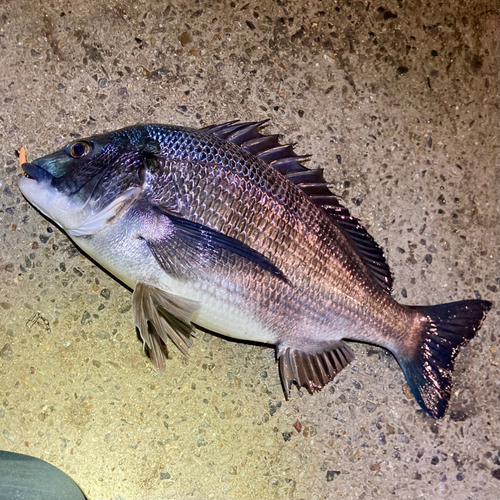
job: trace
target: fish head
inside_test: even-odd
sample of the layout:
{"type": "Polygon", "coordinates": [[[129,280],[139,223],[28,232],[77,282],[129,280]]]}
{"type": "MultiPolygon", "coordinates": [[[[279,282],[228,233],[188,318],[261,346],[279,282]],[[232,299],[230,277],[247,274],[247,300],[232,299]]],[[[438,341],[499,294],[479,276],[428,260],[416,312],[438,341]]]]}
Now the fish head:
{"type": "Polygon", "coordinates": [[[137,139],[132,137],[124,130],[72,141],[59,151],[40,158],[31,163],[25,163],[21,166],[23,174],[19,181],[20,190],[30,203],[72,236],[89,236],[103,229],[127,210],[141,193],[145,178],[145,167],[151,144],[145,149],[137,139]]]}

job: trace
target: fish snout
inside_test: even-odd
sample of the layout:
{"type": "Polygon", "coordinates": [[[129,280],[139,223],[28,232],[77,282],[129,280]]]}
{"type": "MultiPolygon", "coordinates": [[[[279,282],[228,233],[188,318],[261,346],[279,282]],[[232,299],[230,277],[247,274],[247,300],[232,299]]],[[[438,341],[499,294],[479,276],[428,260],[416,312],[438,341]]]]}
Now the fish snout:
{"type": "Polygon", "coordinates": [[[49,182],[55,177],[47,171],[41,167],[35,164],[31,163],[23,163],[21,166],[22,174],[26,177],[34,180],[38,182],[45,182],[43,181],[49,182]]]}

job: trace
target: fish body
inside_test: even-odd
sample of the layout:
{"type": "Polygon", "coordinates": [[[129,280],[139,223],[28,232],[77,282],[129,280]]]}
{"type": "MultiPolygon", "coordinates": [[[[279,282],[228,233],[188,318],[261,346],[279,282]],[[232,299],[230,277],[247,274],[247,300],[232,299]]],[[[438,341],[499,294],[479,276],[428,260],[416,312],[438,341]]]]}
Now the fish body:
{"type": "Polygon", "coordinates": [[[328,189],[320,170],[307,170],[289,145],[279,145],[276,136],[262,136],[257,130],[262,123],[230,123],[198,129],[153,124],[134,126],[71,143],[59,151],[22,166],[25,176],[20,178],[20,189],[28,200],[63,229],[81,249],[133,290],[133,310],[135,322],[158,370],[164,370],[167,337],[184,352],[194,324],[230,337],[276,345],[281,378],[287,396],[293,383],[312,391],[323,387],[354,358],[343,338],[385,346],[396,356],[420,405],[433,417],[442,417],[451,393],[451,374],[457,351],[475,335],[491,305],[488,301],[471,300],[435,306],[413,307],[397,303],[390,295],[392,279],[382,251],[362,226],[328,189]]]}

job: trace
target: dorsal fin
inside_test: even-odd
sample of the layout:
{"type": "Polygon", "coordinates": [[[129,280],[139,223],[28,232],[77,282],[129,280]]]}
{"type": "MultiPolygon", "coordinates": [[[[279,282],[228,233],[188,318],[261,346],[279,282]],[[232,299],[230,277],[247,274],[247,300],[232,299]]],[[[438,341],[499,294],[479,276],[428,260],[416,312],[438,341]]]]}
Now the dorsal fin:
{"type": "Polygon", "coordinates": [[[225,123],[218,125],[212,125],[201,129],[205,132],[209,132],[219,138],[237,145],[261,159],[285,175],[292,172],[311,171],[300,163],[300,159],[305,159],[308,157],[300,157],[295,154],[292,145],[281,145],[278,141],[278,135],[264,135],[259,133],[258,129],[270,120],[264,120],[260,122],[254,122],[242,123],[235,121],[225,123]]]}
{"type": "Polygon", "coordinates": [[[308,195],[315,204],[323,208],[341,230],[355,249],[375,280],[387,293],[391,293],[392,287],[392,277],[382,250],[371,236],[355,217],[351,216],[348,210],[340,204],[338,197],[331,192],[323,176],[323,169],[310,170],[299,162],[309,157],[296,155],[291,144],[283,145],[278,142],[278,135],[263,135],[257,130],[269,120],[264,121],[243,123],[236,121],[205,127],[203,131],[239,146],[264,161],[277,170],[308,195]]]}

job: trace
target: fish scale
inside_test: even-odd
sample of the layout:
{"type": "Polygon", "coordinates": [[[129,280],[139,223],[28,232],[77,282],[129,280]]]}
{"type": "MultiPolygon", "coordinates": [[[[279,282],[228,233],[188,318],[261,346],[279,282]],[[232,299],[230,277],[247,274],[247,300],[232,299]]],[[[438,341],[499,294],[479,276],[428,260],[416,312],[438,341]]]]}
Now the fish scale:
{"type": "MultiPolygon", "coordinates": [[[[276,200],[288,197],[279,190],[280,186],[283,191],[292,190],[293,186],[283,180],[276,171],[270,169],[267,173],[269,177],[276,177],[269,180],[275,188],[271,193],[260,191],[254,199],[261,202],[253,211],[260,218],[251,226],[241,213],[243,207],[234,193],[237,185],[229,181],[224,171],[232,167],[226,163],[227,155],[218,155],[215,159],[215,165],[195,165],[188,161],[182,161],[182,155],[178,153],[173,156],[181,160],[180,164],[169,163],[172,169],[184,180],[183,191],[190,193],[182,216],[205,225],[210,222],[206,201],[221,200],[221,204],[224,209],[219,212],[220,223],[212,228],[228,234],[236,231],[238,239],[240,228],[246,228],[246,241],[264,255],[272,255],[274,261],[286,276],[294,274],[288,271],[295,270],[294,288],[283,286],[280,294],[283,305],[281,313],[274,312],[274,317],[266,318],[265,322],[273,325],[286,324],[287,330],[297,337],[306,336],[309,349],[314,348],[314,339],[310,335],[312,331],[302,332],[300,326],[304,322],[288,321],[290,304],[299,303],[304,310],[324,311],[326,319],[330,317],[332,309],[326,307],[316,298],[311,300],[311,289],[321,295],[321,288],[331,289],[332,283],[342,290],[341,298],[364,291],[352,289],[357,283],[356,279],[341,280],[347,266],[355,270],[355,265],[350,263],[345,253],[339,252],[338,257],[330,252],[329,259],[325,258],[326,251],[313,265],[305,268],[300,265],[300,256],[312,254],[311,247],[318,248],[323,241],[328,241],[324,234],[328,232],[323,226],[329,227],[329,218],[296,189],[295,198],[303,197],[308,209],[302,209],[304,222],[295,213],[294,218],[299,229],[288,224],[287,240],[289,245],[280,244],[279,235],[284,235],[276,221],[283,220],[284,206],[275,207],[276,200]],[[309,231],[310,238],[301,238],[302,227],[317,228],[320,237],[314,237],[314,231],[309,231]],[[320,273],[320,268],[325,266],[325,261],[331,263],[326,272],[320,273]],[[266,226],[261,230],[261,219],[266,226]],[[213,170],[220,166],[220,173],[213,170]]],[[[321,346],[327,341],[334,343],[343,337],[337,334],[338,327],[335,322],[322,321],[322,330],[321,346]]],[[[249,288],[246,309],[252,309],[251,304],[259,304],[263,299],[255,296],[255,292],[249,288]]],[[[252,172],[252,168],[248,168],[244,160],[237,163],[238,169],[237,174],[246,175],[252,172]]],[[[170,147],[186,147],[190,144],[180,139],[179,144],[169,142],[170,147]]],[[[367,287],[366,293],[373,295],[383,293],[375,287],[367,287]]],[[[330,241],[334,239],[342,239],[342,235],[330,235],[330,241]]],[[[358,280],[362,278],[363,268],[358,268],[358,280]]],[[[239,280],[239,274],[233,274],[232,280],[239,280]]],[[[360,338],[363,333],[363,328],[355,334],[360,338]]],[[[288,195],[290,206],[295,200],[288,195]]],[[[214,151],[213,145],[209,145],[207,150],[214,151]]],[[[268,283],[265,289],[269,290],[272,284],[268,283]]],[[[331,227],[330,233],[335,231],[336,227],[331,227]]],[[[190,157],[189,149],[184,156],[190,157]]],[[[263,277],[269,281],[276,278],[263,277]]],[[[333,304],[342,301],[333,299],[333,304]]],[[[159,181],[159,185],[170,184],[159,181]]],[[[155,193],[154,198],[160,197],[155,193]]]]}
{"type": "MultiPolygon", "coordinates": [[[[245,232],[245,240],[265,255],[272,255],[274,261],[283,271],[287,276],[287,269],[298,269],[300,256],[306,254],[307,250],[302,247],[305,241],[297,238],[299,247],[297,252],[287,252],[284,245],[280,244],[279,237],[284,237],[276,220],[266,218],[265,208],[258,205],[253,207],[254,213],[262,214],[253,221],[244,219],[244,211],[241,204],[228,204],[235,198],[230,190],[231,186],[222,183],[217,195],[214,190],[211,194],[211,199],[221,199],[221,208],[218,212],[219,222],[212,227],[227,234],[234,234],[238,239],[241,232],[245,232]],[[288,266],[285,262],[285,257],[290,261],[288,266]]],[[[192,212],[186,212],[182,215],[201,224],[210,224],[210,207],[194,205],[193,201],[185,205],[189,207],[195,207],[192,212]]],[[[274,207],[268,205],[268,211],[272,211],[274,207]]],[[[207,178],[202,171],[200,178],[207,178]]],[[[297,230],[292,234],[298,234],[297,230]]],[[[204,192],[203,186],[200,191],[204,192]]]]}
{"type": "Polygon", "coordinates": [[[458,350],[474,337],[492,303],[470,300],[432,306],[408,306],[397,303],[390,295],[392,278],[382,252],[374,240],[330,191],[321,170],[307,170],[290,145],[280,145],[276,135],[264,136],[258,131],[262,123],[229,123],[198,129],[153,124],[135,126],[73,142],[57,152],[21,166],[25,175],[20,180],[20,189],[31,203],[65,230],[77,245],[134,291],[132,301],[134,320],[157,370],[165,370],[165,345],[169,339],[184,353],[188,351],[187,339],[195,324],[233,338],[275,344],[284,394],[288,397],[293,384],[313,392],[322,388],[355,357],[343,339],[372,343],[389,349],[396,357],[420,406],[436,419],[444,415],[451,395],[451,375],[458,350]]]}

